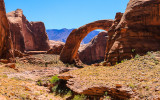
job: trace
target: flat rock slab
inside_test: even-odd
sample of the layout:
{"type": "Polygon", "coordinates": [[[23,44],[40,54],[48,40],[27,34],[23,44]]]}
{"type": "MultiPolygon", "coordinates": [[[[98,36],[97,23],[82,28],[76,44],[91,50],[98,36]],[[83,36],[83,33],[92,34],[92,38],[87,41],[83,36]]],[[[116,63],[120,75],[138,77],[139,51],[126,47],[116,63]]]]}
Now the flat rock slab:
{"type": "Polygon", "coordinates": [[[11,78],[26,79],[37,80],[43,77],[50,77],[61,73],[66,72],[70,70],[74,70],[76,68],[68,68],[62,67],[64,68],[57,67],[53,67],[51,68],[45,68],[41,70],[26,71],[25,72],[15,73],[10,73],[12,74],[8,73],[7,75],[10,79],[11,78]]]}

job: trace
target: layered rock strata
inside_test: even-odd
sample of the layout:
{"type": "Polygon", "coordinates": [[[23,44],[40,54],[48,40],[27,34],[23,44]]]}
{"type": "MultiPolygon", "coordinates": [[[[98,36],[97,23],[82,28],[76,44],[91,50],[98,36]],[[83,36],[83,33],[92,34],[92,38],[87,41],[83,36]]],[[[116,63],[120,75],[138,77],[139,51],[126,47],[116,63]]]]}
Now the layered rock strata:
{"type": "Polygon", "coordinates": [[[160,33],[159,35],[160,27],[160,0],[130,0],[127,6],[126,10],[121,19],[118,25],[114,28],[109,31],[112,31],[108,33],[109,35],[109,39],[106,54],[106,60],[111,63],[114,64],[117,62],[119,62],[125,59],[129,59],[133,57],[137,54],[142,55],[149,51],[155,51],[160,50],[160,33]]]}
{"type": "Polygon", "coordinates": [[[13,50],[13,46],[11,38],[11,36],[9,28],[9,23],[7,18],[6,15],[4,0],[0,0],[0,59],[9,59],[7,60],[13,61],[12,57],[13,59],[14,57],[13,50]]]}
{"type": "Polygon", "coordinates": [[[8,13],[7,16],[8,17],[10,24],[10,29],[11,33],[14,46],[14,48],[21,51],[22,52],[26,51],[24,50],[31,51],[44,51],[49,49],[48,37],[46,33],[44,23],[42,22],[29,22],[23,14],[23,11],[20,9],[16,9],[18,10],[8,13]]]}

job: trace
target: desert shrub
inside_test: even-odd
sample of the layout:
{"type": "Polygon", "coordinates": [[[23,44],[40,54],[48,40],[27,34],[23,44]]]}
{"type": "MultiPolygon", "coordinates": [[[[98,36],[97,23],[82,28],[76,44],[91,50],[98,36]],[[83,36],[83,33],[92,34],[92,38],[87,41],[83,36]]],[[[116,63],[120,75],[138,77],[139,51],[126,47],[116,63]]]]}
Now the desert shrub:
{"type": "Polygon", "coordinates": [[[131,88],[135,88],[135,85],[132,83],[131,82],[128,86],[131,88]]]}
{"type": "Polygon", "coordinates": [[[53,76],[49,81],[53,84],[59,81],[60,80],[57,75],[55,76],[53,76]]]}
{"type": "Polygon", "coordinates": [[[52,87],[52,92],[56,92],[56,90],[58,86],[57,84],[56,86],[52,87]]]}
{"type": "Polygon", "coordinates": [[[107,96],[108,94],[107,90],[104,94],[104,96],[107,96]]]}
{"type": "Polygon", "coordinates": [[[73,99],[74,100],[83,100],[87,99],[87,96],[83,95],[75,95],[73,99]]]}
{"type": "Polygon", "coordinates": [[[151,52],[147,52],[147,55],[151,56],[153,54],[151,52]]]}
{"type": "Polygon", "coordinates": [[[160,61],[156,60],[153,62],[157,65],[160,63],[158,62],[160,61]]]}
{"type": "Polygon", "coordinates": [[[69,66],[68,62],[67,64],[65,64],[66,67],[70,67],[69,66]]]}
{"type": "Polygon", "coordinates": [[[137,59],[141,56],[139,54],[136,54],[135,59],[137,59]]]}
{"type": "Polygon", "coordinates": [[[37,85],[41,86],[42,85],[42,81],[40,80],[38,80],[37,83],[37,85]]]}
{"type": "Polygon", "coordinates": [[[125,59],[120,62],[123,63],[128,60],[126,59],[125,59]]]}
{"type": "Polygon", "coordinates": [[[135,51],[135,49],[132,49],[132,53],[136,52],[135,51]]]}

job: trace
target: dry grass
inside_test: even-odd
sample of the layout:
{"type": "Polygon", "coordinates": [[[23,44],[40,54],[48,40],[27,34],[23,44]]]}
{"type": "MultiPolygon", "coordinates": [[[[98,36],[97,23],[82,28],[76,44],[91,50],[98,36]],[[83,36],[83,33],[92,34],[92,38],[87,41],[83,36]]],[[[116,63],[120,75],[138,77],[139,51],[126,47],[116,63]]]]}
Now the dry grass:
{"type": "Polygon", "coordinates": [[[24,79],[15,77],[10,78],[6,75],[13,74],[22,73],[26,71],[41,70],[45,69],[47,67],[49,68],[52,67],[60,67],[67,66],[60,61],[59,60],[59,56],[57,55],[37,54],[39,55],[33,55],[29,57],[26,60],[26,57],[21,59],[22,58],[16,58],[16,67],[19,71],[14,70],[14,69],[3,67],[0,68],[0,95],[6,96],[7,100],[61,100],[63,99],[59,97],[55,97],[54,94],[50,94],[48,88],[44,88],[46,87],[36,85],[36,80],[29,79],[23,78],[24,79]],[[46,66],[46,63],[48,63],[47,66],[46,66]],[[30,59],[31,58],[33,59],[30,59]]]}
{"type": "Polygon", "coordinates": [[[109,67],[99,66],[98,67],[92,66],[86,67],[82,69],[71,71],[64,74],[67,75],[74,76],[73,80],[71,81],[75,81],[77,84],[75,85],[79,88],[89,87],[96,86],[101,86],[114,87],[117,85],[115,84],[120,84],[123,86],[131,88],[137,95],[136,96],[141,99],[150,99],[158,97],[160,97],[160,64],[158,60],[156,59],[160,54],[159,52],[155,52],[157,53],[148,53],[147,55],[126,61],[123,63],[118,64],[114,66],[109,67]]]}

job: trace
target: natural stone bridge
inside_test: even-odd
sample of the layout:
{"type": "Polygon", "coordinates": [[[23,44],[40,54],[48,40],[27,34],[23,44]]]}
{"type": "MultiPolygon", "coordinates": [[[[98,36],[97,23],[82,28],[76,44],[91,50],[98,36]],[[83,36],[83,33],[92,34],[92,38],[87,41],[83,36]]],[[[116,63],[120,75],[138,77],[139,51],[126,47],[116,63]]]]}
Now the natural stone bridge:
{"type": "Polygon", "coordinates": [[[80,27],[81,28],[76,29],[72,31],[67,39],[66,43],[60,55],[60,60],[64,62],[65,63],[72,63],[74,62],[74,58],[76,57],[78,50],[83,39],[92,31],[98,29],[100,29],[108,31],[111,26],[113,22],[113,20],[99,20],[94,22],[93,22],[80,27]]]}

